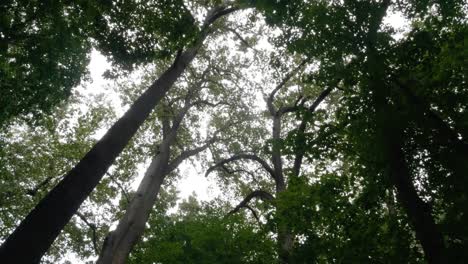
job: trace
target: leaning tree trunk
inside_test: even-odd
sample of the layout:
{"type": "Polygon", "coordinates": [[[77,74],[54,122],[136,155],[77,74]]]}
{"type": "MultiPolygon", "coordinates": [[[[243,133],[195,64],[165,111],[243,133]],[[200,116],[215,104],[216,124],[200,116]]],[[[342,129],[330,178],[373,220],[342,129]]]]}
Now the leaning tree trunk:
{"type": "Polygon", "coordinates": [[[132,248],[144,232],[145,225],[149,217],[151,211],[159,193],[161,185],[167,173],[170,153],[170,142],[166,141],[161,144],[158,155],[154,157],[143,178],[134,197],[127,208],[125,214],[119,223],[116,229],[108,234],[104,243],[97,263],[100,264],[121,264],[125,262],[132,248]]]}
{"type": "MultiPolygon", "coordinates": [[[[170,159],[171,147],[174,143],[177,137],[178,130],[185,116],[192,106],[196,105],[200,101],[190,102],[195,95],[190,88],[185,99],[185,104],[178,114],[172,119],[172,123],[167,119],[162,119],[163,140],[159,147],[157,155],[153,159],[144,176],[133,199],[129,204],[123,217],[115,230],[109,233],[104,243],[97,263],[102,264],[120,264],[125,262],[133,247],[143,234],[146,224],[158,195],[162,184],[165,177],[179,166],[182,161],[206,149],[215,139],[215,137],[209,140],[202,146],[189,150],[184,151],[171,161],[170,159]]],[[[203,79],[195,87],[200,87],[203,79]]]]}
{"type": "Polygon", "coordinates": [[[48,193],[36,206],[5,241],[0,248],[0,259],[5,263],[38,263],[63,228],[77,211],[79,207],[99,182],[105,173],[143,122],[185,69],[195,56],[209,32],[209,26],[219,18],[238,9],[219,7],[211,10],[206,19],[199,37],[194,43],[193,47],[179,54],[172,65],[140,96],[130,108],[108,131],[64,178],[61,182],[48,193]]]}
{"type": "Polygon", "coordinates": [[[445,247],[443,237],[438,228],[432,215],[430,206],[421,199],[418,194],[412,181],[409,169],[404,157],[404,154],[399,143],[394,141],[389,143],[388,150],[390,180],[395,187],[397,192],[397,199],[406,212],[415,231],[416,237],[421,242],[426,259],[429,264],[440,264],[445,263],[445,247]]]}
{"type": "Polygon", "coordinates": [[[130,139],[152,110],[181,74],[194,57],[198,49],[196,48],[183,53],[177,58],[172,66],[161,75],[135,102],[132,106],[109,130],[84,157],[64,178],[61,182],[48,193],[11,234],[0,248],[0,258],[7,263],[38,263],[60,232],[101,179],[109,167],[127,144],[130,139]]]}
{"type": "Polygon", "coordinates": [[[385,161],[388,162],[391,183],[396,188],[398,201],[406,212],[415,231],[417,238],[421,244],[427,261],[431,264],[438,264],[442,263],[445,249],[442,235],[439,231],[431,212],[430,208],[418,195],[415,187],[412,181],[410,170],[404,156],[403,147],[404,138],[403,131],[404,127],[401,123],[397,110],[389,101],[391,95],[387,81],[388,77],[385,65],[385,60],[381,57],[377,48],[378,33],[380,26],[388,8],[391,4],[391,0],[383,0],[379,9],[371,18],[371,23],[367,38],[367,59],[366,63],[367,69],[367,85],[371,92],[371,102],[375,110],[375,114],[376,130],[375,135],[379,142],[384,148],[385,161]]]}

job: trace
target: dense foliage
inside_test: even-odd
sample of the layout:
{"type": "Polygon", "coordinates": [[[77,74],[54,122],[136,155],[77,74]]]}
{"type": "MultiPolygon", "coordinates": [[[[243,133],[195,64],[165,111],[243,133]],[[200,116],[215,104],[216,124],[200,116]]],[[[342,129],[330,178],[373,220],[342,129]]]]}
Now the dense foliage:
{"type": "Polygon", "coordinates": [[[166,95],[50,250],[44,261],[56,262],[71,253],[85,261],[95,260],[108,233],[139,194],[130,190],[149,159],[162,156],[159,150],[168,134],[168,127],[175,128],[177,135],[170,145],[169,160],[176,160],[185,152],[207,144],[189,159],[195,166],[191,168],[216,183],[219,193],[210,201],[201,201],[192,195],[181,201],[175,189],[188,163],[179,162],[175,168],[161,172],[166,177],[142,236],[135,244],[128,258],[129,263],[463,263],[468,262],[468,97],[467,70],[468,6],[466,1],[420,1],[406,0],[356,1],[288,1],[284,0],[196,1],[168,0],[143,3],[139,1],[32,2],[8,1],[1,5],[3,16],[0,29],[0,127],[0,215],[0,235],[4,239],[27,213],[96,142],[96,132],[109,127],[117,112],[104,95],[91,98],[70,91],[85,77],[90,49],[96,48],[114,64],[105,76],[115,78],[114,91],[126,108],[166,69],[172,67],[168,59],[175,59],[204,32],[203,19],[212,6],[229,5],[243,10],[229,15],[211,28],[196,58],[166,95]],[[29,114],[37,115],[35,123],[27,122],[29,114]],[[71,94],[70,101],[61,102],[71,94]]]}

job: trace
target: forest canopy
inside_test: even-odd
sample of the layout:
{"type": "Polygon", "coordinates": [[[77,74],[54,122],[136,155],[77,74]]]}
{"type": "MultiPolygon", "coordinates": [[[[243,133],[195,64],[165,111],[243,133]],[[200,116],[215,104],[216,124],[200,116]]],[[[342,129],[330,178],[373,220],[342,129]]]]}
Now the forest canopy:
{"type": "Polygon", "coordinates": [[[463,0],[287,1],[242,0],[86,1],[38,1],[6,0],[0,4],[0,238],[0,259],[6,263],[401,263],[468,263],[468,95],[467,74],[468,4],[463,0]],[[109,62],[96,68],[106,80],[92,83],[89,64],[99,56],[109,62]],[[187,193],[185,181],[196,193],[187,193]]]}

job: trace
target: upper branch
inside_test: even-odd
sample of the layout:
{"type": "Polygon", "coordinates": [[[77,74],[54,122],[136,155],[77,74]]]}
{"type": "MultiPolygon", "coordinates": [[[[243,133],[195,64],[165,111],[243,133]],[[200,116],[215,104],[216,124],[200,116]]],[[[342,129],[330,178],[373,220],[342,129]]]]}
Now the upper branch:
{"type": "Polygon", "coordinates": [[[203,145],[190,150],[184,151],[171,162],[168,167],[168,172],[170,172],[176,169],[184,160],[201,152],[208,148],[210,145],[216,141],[216,137],[213,137],[204,144],[203,145]]]}
{"type": "MultiPolygon", "coordinates": [[[[321,92],[320,94],[308,109],[309,113],[314,113],[317,108],[322,101],[332,92],[334,86],[331,86],[321,92]]],[[[303,157],[305,153],[305,149],[304,148],[300,148],[297,152],[295,156],[295,158],[293,166],[293,175],[298,176],[300,171],[300,166],[301,168],[302,164],[303,157]]],[[[307,126],[307,121],[308,121],[305,117],[301,122],[298,129],[297,136],[296,144],[303,139],[305,131],[307,126]]]]}
{"type": "Polygon", "coordinates": [[[108,175],[111,180],[112,181],[118,186],[122,193],[122,194],[125,198],[128,204],[131,200],[129,195],[126,190],[120,182],[116,179],[115,178],[111,173],[107,172],[106,171],[106,175],[108,175]]]}
{"type": "Polygon", "coordinates": [[[222,160],[217,163],[209,168],[206,173],[207,176],[209,174],[217,168],[222,166],[230,162],[236,161],[239,160],[243,160],[247,159],[248,160],[252,160],[258,162],[270,175],[276,181],[276,177],[274,171],[267,162],[256,155],[254,154],[239,154],[235,155],[230,158],[222,160]]]}
{"type": "Polygon", "coordinates": [[[219,6],[221,7],[216,7],[210,10],[208,15],[206,19],[204,24],[204,28],[206,28],[210,26],[212,24],[218,19],[223,16],[231,13],[236,11],[240,9],[239,7],[229,7],[219,6]]]}
{"type": "Polygon", "coordinates": [[[274,98],[277,92],[299,71],[309,60],[305,59],[295,68],[285,76],[282,80],[273,90],[270,94],[267,100],[267,104],[268,108],[269,111],[272,116],[276,115],[276,110],[273,104],[274,98]]]}
{"type": "MultiPolygon", "coordinates": [[[[231,210],[228,214],[229,215],[233,214],[237,212],[242,208],[249,208],[248,203],[254,198],[259,198],[265,201],[270,201],[274,199],[274,196],[268,192],[261,190],[257,190],[252,192],[243,199],[235,208],[231,210]]],[[[257,217],[256,217],[257,219],[259,218],[257,217]]]]}
{"type": "Polygon", "coordinates": [[[90,223],[87,219],[82,213],[78,212],[75,214],[92,230],[92,234],[93,248],[96,254],[100,253],[99,252],[99,250],[97,242],[97,229],[95,224],[94,223],[90,223]]]}

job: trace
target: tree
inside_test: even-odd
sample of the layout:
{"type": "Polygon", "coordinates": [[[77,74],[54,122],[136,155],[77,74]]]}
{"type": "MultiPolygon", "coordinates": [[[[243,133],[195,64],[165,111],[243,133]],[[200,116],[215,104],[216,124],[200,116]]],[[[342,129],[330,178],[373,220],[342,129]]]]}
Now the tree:
{"type": "MultiPolygon", "coordinates": [[[[0,258],[22,262],[37,261],[68,220],[77,213],[55,245],[55,249],[71,248],[81,256],[93,254],[113,220],[121,219],[117,229],[108,235],[100,261],[117,256],[121,263],[129,254],[131,262],[185,262],[189,258],[196,262],[261,262],[259,256],[269,255],[268,260],[283,263],[375,263],[458,263],[467,260],[468,231],[467,226],[468,121],[464,42],[467,34],[466,5],[463,1],[282,1],[241,1],[235,2],[166,0],[151,1],[144,5],[136,1],[57,3],[57,10],[48,11],[39,3],[34,2],[27,8],[9,1],[4,29],[15,25],[34,37],[27,27],[38,23],[37,32],[50,32],[55,40],[55,25],[77,26],[69,30],[78,43],[90,43],[113,61],[114,69],[105,74],[121,82],[129,71],[154,63],[157,70],[144,78],[150,88],[140,97],[142,86],[135,90],[126,87],[124,100],[131,109],[61,182],[58,171],[67,170],[94,142],[91,131],[103,124],[95,119],[109,114],[102,105],[86,120],[80,116],[76,129],[65,135],[46,129],[58,127],[60,117],[45,115],[36,119],[38,126],[11,126],[1,132],[0,180],[13,190],[2,198],[6,207],[0,211],[7,224],[2,232],[5,236],[52,184],[59,184],[0,248],[0,258]],[[206,174],[216,171],[223,188],[222,199],[242,197],[237,205],[219,202],[201,206],[193,196],[179,207],[181,213],[169,215],[166,209],[175,204],[175,193],[160,192],[161,185],[177,176],[176,164],[205,148],[210,151],[205,156],[214,162],[206,174]],[[136,161],[144,155],[153,160],[136,194],[127,194],[126,187],[136,173],[136,161]],[[214,22],[237,8],[256,7],[220,24],[214,22]],[[389,22],[391,14],[403,17],[407,23],[402,33],[389,22]],[[109,212],[103,216],[95,215],[95,206],[109,206],[109,212]],[[204,127],[217,136],[215,142],[202,134],[204,127]],[[14,178],[16,171],[31,175],[31,180],[14,178]],[[80,143],[74,152],[69,139],[75,139],[80,143]],[[218,105],[220,98],[226,98],[229,108],[218,105]],[[107,201],[113,194],[121,201],[118,208],[113,200],[107,201]],[[27,202],[20,206],[15,203],[14,196],[27,202]],[[63,153],[72,153],[69,160],[61,160],[63,153]],[[22,252],[34,249],[32,256],[23,256],[22,252]],[[36,14],[47,14],[43,20],[34,19],[36,14]],[[250,239],[261,240],[249,249],[250,239]],[[27,165],[23,157],[38,160],[27,165]],[[232,255],[224,251],[235,243],[232,255]],[[257,102],[261,92],[266,105],[257,102]],[[58,216],[49,225],[49,214],[58,216]],[[205,113],[202,106],[217,109],[205,113]],[[208,12],[206,5],[218,6],[208,12]],[[50,142],[51,150],[42,150],[50,142]],[[233,125],[223,130],[229,120],[233,125]],[[48,14],[58,15],[54,21],[48,14]],[[47,164],[51,169],[36,164],[47,164]]],[[[12,102],[3,118],[9,122],[15,116],[30,121],[32,112],[39,116],[62,98],[68,88],[59,84],[67,73],[76,83],[83,75],[80,66],[90,45],[73,51],[78,56],[54,79],[33,79],[47,84],[51,99],[39,110],[41,96],[12,102]]],[[[17,57],[24,61],[49,54],[65,54],[70,45],[38,51],[32,42],[15,42],[2,50],[15,71],[30,77],[47,65],[60,65],[62,57],[29,64],[26,70],[14,63],[17,57]],[[18,49],[31,49],[34,53],[10,53],[18,49]]],[[[0,38],[15,39],[16,35],[9,30],[0,32],[0,38]]],[[[16,80],[6,76],[9,85],[16,80]]]]}
{"type": "MultiPolygon", "coordinates": [[[[218,84],[219,76],[225,76],[231,70],[218,66],[214,68],[213,63],[222,59],[222,56],[211,55],[207,60],[197,60],[198,67],[206,67],[202,71],[191,68],[185,76],[185,81],[178,83],[166,96],[163,102],[156,110],[157,115],[156,122],[159,128],[150,130],[157,132],[162,131],[158,136],[161,140],[156,144],[156,152],[137,190],[127,208],[116,229],[109,233],[105,241],[97,263],[124,263],[134,245],[142,235],[147,221],[165,178],[173,174],[181,163],[205,150],[217,140],[217,134],[221,131],[210,131],[204,140],[197,140],[199,132],[192,129],[199,127],[204,115],[208,113],[206,109],[220,113],[225,112],[233,114],[241,101],[240,97],[233,91],[228,92],[226,88],[222,87],[218,84]]],[[[229,121],[222,125],[225,129],[231,125],[229,121]]]]}
{"type": "MultiPolygon", "coordinates": [[[[263,147],[266,150],[260,151],[254,148],[251,152],[244,149],[251,144],[244,145],[240,150],[230,150],[235,152],[231,157],[223,159],[219,157],[216,163],[208,169],[207,174],[215,170],[220,170],[225,174],[237,174],[246,173],[251,175],[257,183],[259,174],[243,169],[230,169],[229,166],[233,163],[240,161],[250,161],[258,164],[262,170],[266,173],[268,181],[273,183],[273,194],[268,191],[269,187],[261,185],[246,195],[244,199],[233,209],[231,213],[237,212],[242,208],[246,208],[252,211],[253,215],[258,218],[257,214],[254,209],[248,205],[254,199],[261,199],[266,203],[270,203],[274,205],[276,215],[275,219],[278,248],[278,256],[280,263],[292,263],[291,255],[294,247],[295,236],[291,231],[291,227],[281,220],[282,215],[286,213],[286,208],[281,206],[283,204],[274,202],[277,199],[287,190],[288,183],[298,177],[300,172],[304,153],[299,151],[294,154],[294,161],[291,165],[288,157],[284,157],[283,147],[285,132],[288,127],[296,125],[292,121],[287,119],[287,114],[302,110],[307,110],[312,116],[320,103],[330,94],[332,88],[328,88],[321,92],[319,96],[308,106],[306,104],[309,98],[315,95],[310,94],[306,95],[306,89],[302,89],[287,91],[288,88],[294,88],[294,84],[300,83],[300,77],[297,77],[303,70],[308,60],[304,60],[294,66],[294,62],[282,62],[294,70],[284,73],[280,73],[285,69],[279,69],[279,75],[283,77],[266,96],[267,111],[267,115],[271,122],[271,130],[269,136],[263,147]],[[277,95],[282,90],[286,90],[282,96],[281,101],[277,100],[277,95]]],[[[299,128],[303,134],[306,128],[306,123],[299,124],[299,128]]],[[[282,55],[277,55],[278,57],[273,56],[272,63],[274,66],[276,59],[282,55]]],[[[249,189],[256,188],[244,183],[245,187],[249,189]]],[[[265,87],[272,86],[266,80],[265,87]]],[[[264,86],[263,90],[267,90],[264,86]]]]}
{"type": "MultiPolygon", "coordinates": [[[[110,102],[104,94],[100,94],[93,96],[76,92],[70,98],[70,102],[54,109],[51,115],[38,120],[38,124],[32,126],[24,122],[16,122],[10,131],[1,134],[2,142],[2,153],[0,158],[2,195],[1,215],[2,227],[0,234],[3,240],[15,228],[17,224],[54,185],[61,180],[63,176],[97,140],[96,131],[109,126],[116,117],[110,102]]],[[[96,254],[100,242],[107,230],[115,210],[111,199],[117,196],[121,191],[125,196],[128,188],[124,184],[133,177],[136,166],[145,156],[143,148],[134,142],[129,144],[98,187],[83,204],[77,214],[67,226],[48,252],[44,260],[52,263],[56,263],[63,258],[67,251],[71,251],[84,258],[96,254]],[[101,208],[99,213],[95,212],[95,208],[101,208]],[[88,244],[83,243],[88,240],[88,244]]]]}
{"type": "MultiPolygon", "coordinates": [[[[429,263],[442,263],[448,256],[444,239],[432,208],[416,187],[414,182],[420,179],[416,164],[421,161],[428,169],[433,162],[449,165],[445,169],[458,171],[459,175],[466,174],[467,170],[458,165],[450,165],[439,158],[429,161],[417,157],[432,147],[427,145],[416,151],[410,150],[408,146],[412,145],[412,139],[419,133],[423,133],[425,138],[433,138],[430,133],[436,133],[439,138],[436,143],[440,151],[449,147],[458,153],[455,157],[450,158],[450,163],[466,156],[463,134],[455,132],[453,128],[461,126],[452,121],[460,114],[447,115],[448,111],[444,110],[432,109],[426,98],[417,96],[411,90],[417,87],[427,89],[428,86],[412,85],[396,80],[408,78],[413,71],[405,65],[414,65],[410,58],[408,46],[400,43],[413,43],[414,47],[418,47],[427,52],[432,49],[423,48],[427,42],[421,41],[416,44],[411,37],[397,41],[392,38],[392,28],[382,24],[388,10],[393,10],[401,12],[414,23],[416,33],[418,23],[434,29],[431,34],[436,36],[452,30],[464,27],[463,10],[467,9],[461,1],[445,1],[417,3],[412,1],[394,3],[390,1],[370,2],[349,1],[344,3],[321,1],[311,3],[299,2],[289,3],[285,1],[270,3],[263,1],[250,1],[266,14],[268,23],[283,26],[283,33],[277,41],[287,46],[289,50],[301,53],[320,61],[320,73],[322,78],[328,80],[342,76],[346,90],[343,100],[345,104],[345,121],[351,120],[351,132],[356,141],[358,152],[353,155],[361,155],[372,161],[364,164],[380,168],[379,172],[388,188],[396,188],[398,201],[405,209],[429,263]],[[397,62],[395,58],[403,59],[397,62]]],[[[438,94],[449,91],[441,101],[447,101],[450,96],[459,95],[460,100],[464,100],[464,95],[457,92],[463,79],[456,71],[448,70],[442,76],[454,84],[447,85],[433,80],[427,83],[437,88],[431,92],[438,94]]],[[[417,68],[435,69],[439,66],[438,58],[431,57],[424,66],[417,68]]],[[[429,195],[430,189],[425,189],[424,193],[430,197],[431,203],[437,199],[434,195],[429,195]]],[[[434,173],[423,173],[423,180],[431,179],[434,173]]],[[[451,186],[450,181],[443,181],[440,186],[451,186]]],[[[456,67],[457,63],[455,59],[448,65],[456,67]]],[[[447,204],[454,202],[454,198],[442,202],[447,204]]],[[[463,181],[461,176],[457,182],[463,185],[463,181]]],[[[458,214],[463,214],[463,209],[459,208],[458,214]]],[[[428,37],[426,33],[416,35],[428,37]]],[[[440,45],[436,50],[443,51],[440,45]]]]}
{"type": "Polygon", "coordinates": [[[147,263],[156,261],[163,263],[272,263],[274,254],[273,250],[274,244],[266,232],[259,231],[256,223],[247,221],[240,215],[225,218],[224,216],[230,208],[221,201],[217,200],[210,202],[199,202],[194,195],[178,204],[179,209],[177,213],[166,215],[162,209],[165,204],[157,203],[155,211],[149,221],[150,228],[145,233],[145,240],[140,242],[130,258],[129,263],[147,263]]]}
{"type": "Polygon", "coordinates": [[[0,103],[0,127],[4,127],[14,116],[30,119],[49,112],[56,105],[70,96],[71,90],[87,77],[87,66],[91,49],[96,48],[107,55],[119,68],[130,69],[139,64],[168,57],[182,47],[186,46],[199,31],[188,10],[180,0],[152,1],[145,5],[141,5],[136,1],[117,2],[87,1],[38,1],[8,0],[1,3],[0,10],[2,19],[0,23],[0,39],[2,43],[0,49],[0,89],[2,96],[0,103]],[[135,14],[141,15],[139,20],[132,19],[135,14]]]}
{"type": "Polygon", "coordinates": [[[192,60],[208,34],[212,23],[222,16],[237,9],[230,7],[216,7],[209,12],[198,34],[187,48],[179,51],[173,63],[135,102],[132,106],[109,130],[84,157],[64,178],[34,209],[21,223],[2,245],[0,249],[0,255],[2,259],[20,262],[37,262],[47,249],[84,200],[98,183],[108,168],[152,110],[192,60]],[[29,255],[21,254],[25,250],[31,251],[29,255]],[[48,217],[50,214],[55,216],[52,220],[48,217]]]}

